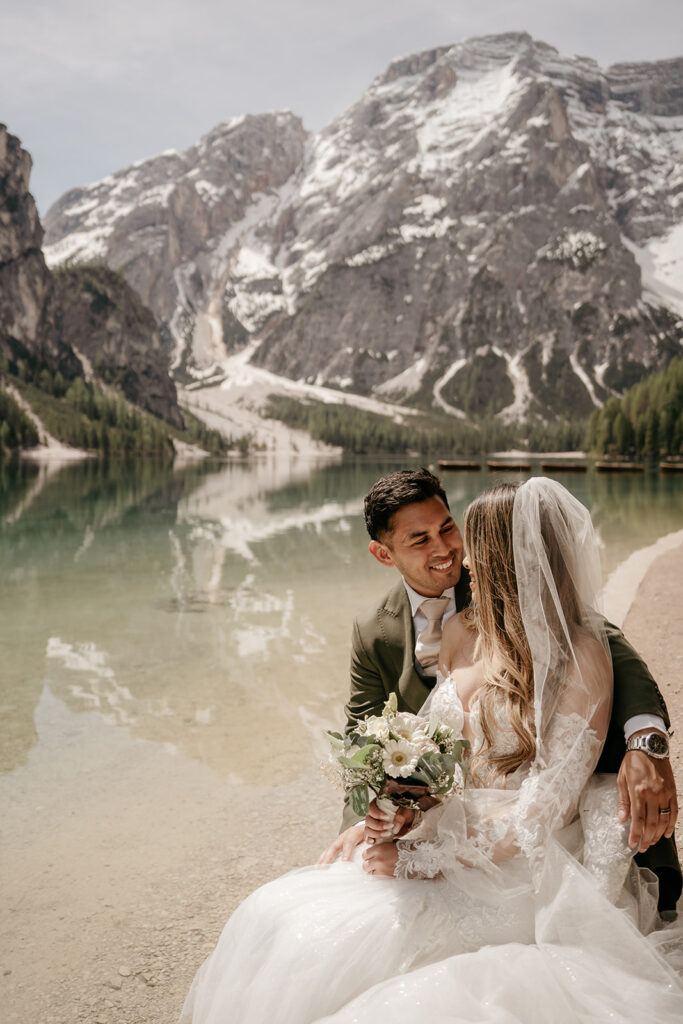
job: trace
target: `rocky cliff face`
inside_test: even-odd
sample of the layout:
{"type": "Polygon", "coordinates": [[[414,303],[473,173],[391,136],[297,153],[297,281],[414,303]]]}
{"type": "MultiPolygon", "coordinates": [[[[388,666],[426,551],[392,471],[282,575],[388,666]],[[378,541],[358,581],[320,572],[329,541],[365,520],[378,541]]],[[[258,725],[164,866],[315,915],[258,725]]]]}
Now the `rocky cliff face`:
{"type": "Polygon", "coordinates": [[[46,266],[41,249],[43,232],[29,188],[31,158],[16,139],[0,124],[0,351],[15,370],[23,363],[28,371],[45,365],[69,379],[93,372],[105,382],[121,390],[129,400],[179,427],[183,425],[174,384],[168,374],[168,353],[163,350],[156,320],[124,278],[103,267],[89,266],[67,269],[53,276],[46,266]]]}
{"type": "Polygon", "coordinates": [[[63,197],[46,217],[51,261],[98,256],[119,267],[160,317],[174,349],[176,370],[198,376],[214,371],[234,348],[256,339],[254,361],[278,374],[416,404],[440,406],[456,415],[495,411],[506,418],[586,411],[680,351],[683,149],[683,59],[602,69],[586,58],[566,58],[523,33],[477,39],[395,61],[348,111],[317,136],[306,138],[299,120],[287,113],[240,119],[221,125],[185,154],[167,153],[63,197]]]}
{"type": "Polygon", "coordinates": [[[78,356],[87,374],[93,373],[97,379],[121,392],[130,402],[181,428],[185,425],[178,405],[175,386],[167,371],[168,357],[162,348],[158,326],[153,315],[121,275],[103,266],[86,265],[62,270],[55,274],[50,304],[50,312],[60,337],[78,356]]]}
{"type": "Polygon", "coordinates": [[[73,352],[62,343],[55,332],[49,309],[52,280],[41,250],[43,232],[33,198],[29,191],[29,178],[32,165],[30,155],[22,149],[19,140],[8,132],[5,126],[0,124],[0,354],[12,362],[39,360],[68,378],[77,375],[81,368],[73,352]]]}

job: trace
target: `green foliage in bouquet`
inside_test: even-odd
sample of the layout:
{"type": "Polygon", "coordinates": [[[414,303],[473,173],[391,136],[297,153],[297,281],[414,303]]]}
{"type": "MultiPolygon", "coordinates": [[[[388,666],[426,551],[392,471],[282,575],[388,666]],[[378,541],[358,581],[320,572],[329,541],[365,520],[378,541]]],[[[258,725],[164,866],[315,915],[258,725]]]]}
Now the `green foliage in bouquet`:
{"type": "Polygon", "coordinates": [[[443,797],[455,790],[461,789],[463,784],[462,759],[469,742],[433,717],[429,720],[412,714],[398,712],[396,695],[392,694],[386,703],[381,716],[371,716],[360,722],[357,729],[345,737],[337,732],[327,732],[337,771],[354,812],[362,818],[368,813],[371,789],[377,796],[386,797],[399,806],[419,808],[424,797],[443,797]]]}

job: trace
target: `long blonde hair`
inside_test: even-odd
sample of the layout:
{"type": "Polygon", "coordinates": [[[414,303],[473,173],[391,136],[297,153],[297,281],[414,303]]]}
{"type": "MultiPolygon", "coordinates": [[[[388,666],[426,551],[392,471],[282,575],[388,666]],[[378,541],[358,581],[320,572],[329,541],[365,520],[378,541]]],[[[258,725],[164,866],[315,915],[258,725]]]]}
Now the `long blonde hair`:
{"type": "MultiPolygon", "coordinates": [[[[478,635],[477,652],[483,663],[485,680],[479,697],[480,717],[484,743],[472,760],[472,773],[481,778],[484,769],[506,776],[534,757],[536,750],[533,662],[519,604],[513,545],[513,505],[519,483],[501,483],[480,494],[467,508],[464,525],[465,544],[477,588],[473,608],[478,635]],[[517,750],[509,753],[496,753],[494,747],[494,709],[502,704],[507,718],[518,740],[517,750]]],[[[565,618],[570,627],[581,624],[581,607],[570,574],[566,569],[551,531],[541,523],[543,539],[565,618]]]]}

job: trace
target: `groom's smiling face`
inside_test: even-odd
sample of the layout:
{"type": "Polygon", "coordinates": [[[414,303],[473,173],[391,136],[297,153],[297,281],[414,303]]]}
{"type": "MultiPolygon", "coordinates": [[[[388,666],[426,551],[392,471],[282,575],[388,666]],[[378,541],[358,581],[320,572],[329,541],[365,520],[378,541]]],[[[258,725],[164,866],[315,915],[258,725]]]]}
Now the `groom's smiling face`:
{"type": "Polygon", "coordinates": [[[446,589],[456,584],[460,578],[463,552],[463,540],[459,530],[443,500],[436,495],[422,502],[406,505],[393,515],[390,524],[391,529],[378,540],[370,541],[369,551],[383,566],[395,566],[409,585],[423,596],[439,596],[446,589]]]}

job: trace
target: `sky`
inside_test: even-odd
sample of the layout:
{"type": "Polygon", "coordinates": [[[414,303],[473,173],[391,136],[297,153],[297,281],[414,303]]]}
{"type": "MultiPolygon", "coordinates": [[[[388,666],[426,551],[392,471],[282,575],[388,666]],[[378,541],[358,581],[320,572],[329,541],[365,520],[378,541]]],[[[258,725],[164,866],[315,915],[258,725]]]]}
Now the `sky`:
{"type": "Polygon", "coordinates": [[[307,129],[318,130],[342,113],[395,57],[481,35],[520,30],[556,47],[564,55],[592,56],[603,68],[617,62],[665,59],[683,55],[683,3],[679,0],[577,0],[558,5],[546,0],[284,0],[36,0],[3,0],[0,12],[0,118],[34,158],[31,185],[41,216],[68,188],[92,182],[135,161],[169,149],[186,149],[216,124],[232,116],[287,108],[301,116],[307,129]]]}

